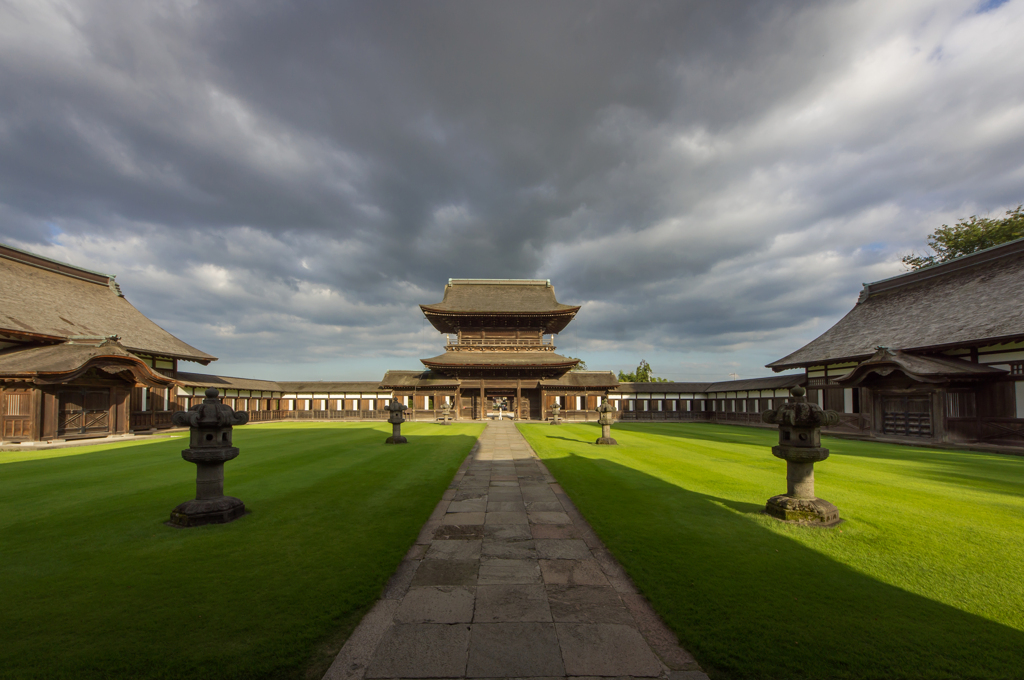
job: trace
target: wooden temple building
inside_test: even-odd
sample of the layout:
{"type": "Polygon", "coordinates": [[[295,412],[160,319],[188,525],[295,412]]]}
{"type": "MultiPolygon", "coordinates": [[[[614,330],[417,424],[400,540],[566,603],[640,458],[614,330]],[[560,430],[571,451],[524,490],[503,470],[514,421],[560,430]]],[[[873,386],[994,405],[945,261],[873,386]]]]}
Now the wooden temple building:
{"type": "Polygon", "coordinates": [[[775,370],[804,369],[808,386],[817,390],[820,405],[842,413],[841,432],[868,437],[927,443],[984,443],[1024,447],[1024,238],[960,258],[865,285],[854,308],[834,326],[807,345],[768,366],[775,370]]]}
{"type": "MultiPolygon", "coordinates": [[[[0,245],[0,441],[31,441],[102,436],[128,433],[133,427],[131,410],[164,409],[178,393],[176,376],[179,360],[206,364],[216,359],[168,333],[132,306],[123,295],[113,277],[0,245]]],[[[165,425],[170,426],[169,411],[165,425]]]]}
{"type": "Polygon", "coordinates": [[[611,372],[575,370],[579,360],[558,354],[553,340],[574,318],[581,307],[559,303],[548,280],[449,279],[440,303],[420,305],[425,318],[446,338],[442,354],[422,360],[422,370],[389,370],[380,381],[270,381],[181,371],[179,362],[208,364],[216,359],[168,333],[132,307],[112,277],[0,245],[0,442],[42,442],[150,431],[171,427],[171,413],[201,401],[205,388],[216,387],[231,407],[249,412],[251,420],[385,420],[390,399],[402,399],[411,420],[437,421],[446,403],[455,420],[507,417],[547,421],[556,402],[565,421],[596,420],[596,406],[607,397],[616,408],[615,418],[625,421],[698,421],[763,426],[759,413],[787,401],[791,386],[808,387],[808,398],[842,414],[831,434],[934,443],[987,443],[1024,447],[1024,313],[1018,301],[1024,293],[1024,239],[950,262],[866,285],[855,308],[823,336],[769,366],[775,370],[802,369],[799,373],[724,382],[619,383],[611,372]]]}

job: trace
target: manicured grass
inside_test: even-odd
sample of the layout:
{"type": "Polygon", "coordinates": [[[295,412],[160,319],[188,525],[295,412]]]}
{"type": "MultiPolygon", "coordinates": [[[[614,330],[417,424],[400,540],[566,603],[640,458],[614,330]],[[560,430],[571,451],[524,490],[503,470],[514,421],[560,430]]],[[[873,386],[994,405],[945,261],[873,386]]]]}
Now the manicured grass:
{"type": "Polygon", "coordinates": [[[835,503],[846,521],[834,529],[792,527],[760,514],[767,498],[786,491],[785,462],[771,456],[769,447],[778,441],[776,431],[705,424],[627,424],[612,428],[618,447],[594,446],[600,428],[593,425],[520,424],[520,430],[661,615],[713,678],[1024,678],[1024,458],[826,439],[832,457],[815,466],[817,495],[835,503]]]}
{"type": "Polygon", "coordinates": [[[317,424],[252,425],[236,428],[234,440],[242,455],[226,465],[225,493],[241,498],[251,512],[231,524],[182,530],[164,525],[172,508],[195,495],[195,466],[180,459],[185,439],[81,449],[41,452],[41,459],[0,463],[0,678],[319,678],[363,613],[371,605],[413,541],[481,431],[480,424],[405,425],[409,445],[385,446],[391,427],[385,423],[317,424]]]}

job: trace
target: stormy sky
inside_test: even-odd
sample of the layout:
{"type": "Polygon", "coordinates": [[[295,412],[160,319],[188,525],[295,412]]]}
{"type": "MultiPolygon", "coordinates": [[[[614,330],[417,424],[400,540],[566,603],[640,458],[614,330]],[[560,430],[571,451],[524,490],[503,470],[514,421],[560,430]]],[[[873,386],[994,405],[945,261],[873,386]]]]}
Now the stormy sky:
{"type": "Polygon", "coordinates": [[[998,215],[1024,200],[1024,0],[808,2],[653,1],[195,2],[1,0],[0,5],[0,242],[115,275],[131,303],[183,340],[221,358],[207,369],[186,363],[184,370],[276,379],[377,379],[388,368],[411,368],[442,350],[443,338],[425,323],[416,304],[440,301],[448,277],[551,278],[560,301],[584,306],[558,341],[559,349],[597,369],[630,369],[645,357],[658,375],[679,380],[721,380],[770,374],[763,366],[816,337],[851,308],[863,283],[901,273],[900,255],[921,249],[933,228],[971,214],[998,215]]]}

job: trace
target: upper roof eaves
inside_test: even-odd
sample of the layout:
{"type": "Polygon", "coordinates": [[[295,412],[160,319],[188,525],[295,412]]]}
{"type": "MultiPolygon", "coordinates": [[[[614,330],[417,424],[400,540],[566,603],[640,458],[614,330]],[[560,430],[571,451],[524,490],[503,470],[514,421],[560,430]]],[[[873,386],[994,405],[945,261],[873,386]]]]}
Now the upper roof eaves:
{"type": "Polygon", "coordinates": [[[895,350],[919,351],[1000,343],[1024,338],[1024,308],[1019,302],[1024,296],[1024,239],[1019,239],[944,263],[865,285],[859,300],[852,310],[823,334],[795,352],[767,365],[775,371],[845,361],[859,361],[871,356],[879,345],[895,350]]]}
{"type": "Polygon", "coordinates": [[[0,244],[0,258],[5,258],[65,275],[83,279],[96,283],[107,284],[115,279],[115,276],[91,270],[33,253],[4,244],[0,244]]]}
{"type": "Polygon", "coordinates": [[[135,353],[207,363],[216,358],[185,343],[159,326],[131,305],[123,296],[111,276],[87,270],[5,246],[0,244],[0,332],[36,339],[59,340],[118,336],[122,345],[135,353]]]}
{"type": "Polygon", "coordinates": [[[872,295],[901,286],[910,285],[921,281],[948,274],[962,269],[974,267],[991,261],[1024,253],[1024,237],[988,248],[938,264],[928,266],[874,282],[864,284],[864,289],[861,294],[860,302],[872,295]]]}
{"type": "Polygon", "coordinates": [[[578,311],[579,306],[567,305],[557,302],[554,289],[549,280],[533,279],[450,279],[445,288],[443,300],[439,303],[419,306],[426,313],[481,314],[506,314],[511,313],[540,314],[578,311]]]}

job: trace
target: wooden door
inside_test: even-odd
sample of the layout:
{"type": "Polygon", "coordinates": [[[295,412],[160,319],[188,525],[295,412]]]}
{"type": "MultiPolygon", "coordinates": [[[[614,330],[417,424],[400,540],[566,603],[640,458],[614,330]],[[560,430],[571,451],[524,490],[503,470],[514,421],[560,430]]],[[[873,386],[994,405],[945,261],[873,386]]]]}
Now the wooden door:
{"type": "Polygon", "coordinates": [[[932,437],[931,406],[931,399],[928,394],[922,395],[882,395],[882,433],[895,435],[927,437],[932,437]]]}
{"type": "Polygon", "coordinates": [[[33,422],[32,413],[32,399],[33,395],[31,391],[7,391],[0,396],[0,439],[7,440],[14,440],[31,439],[33,422]]]}
{"type": "Polygon", "coordinates": [[[111,430],[110,407],[110,389],[81,389],[79,390],[62,390],[58,393],[57,436],[96,435],[110,434],[111,430]]]}

